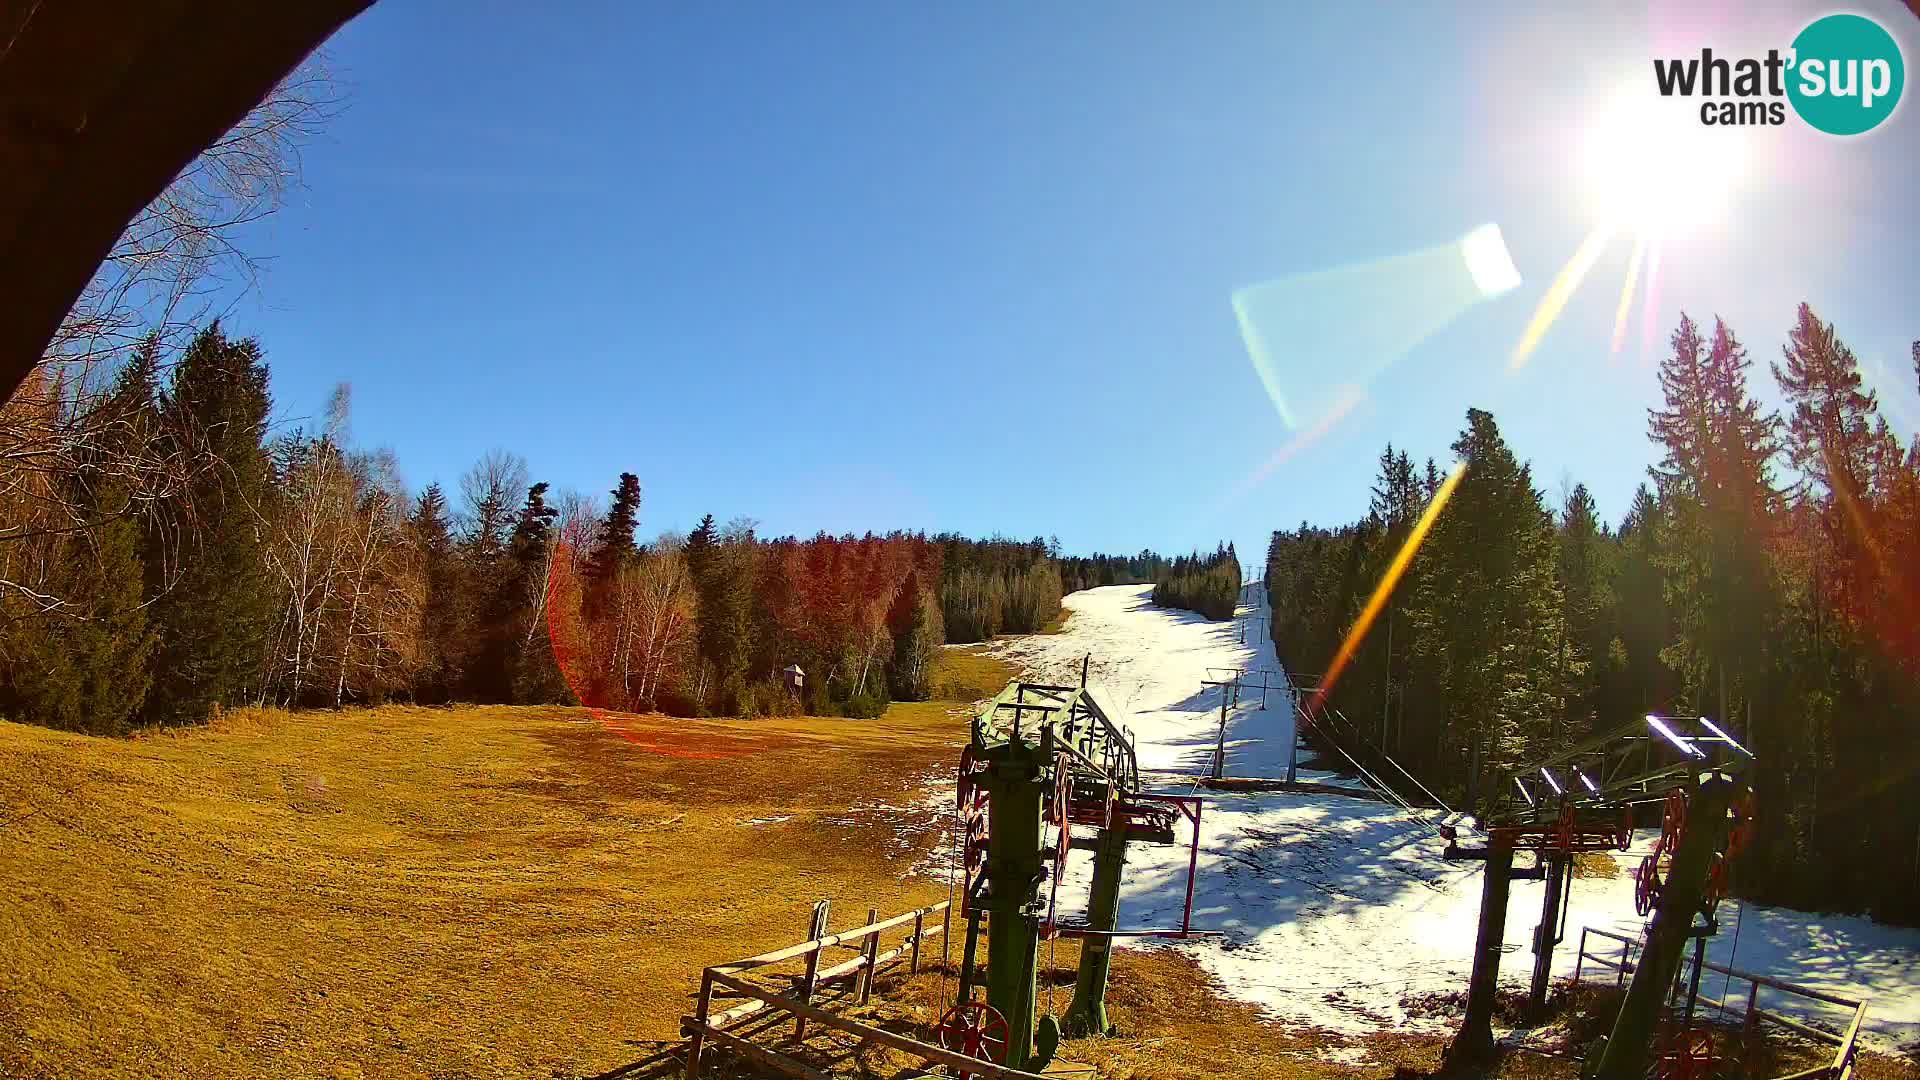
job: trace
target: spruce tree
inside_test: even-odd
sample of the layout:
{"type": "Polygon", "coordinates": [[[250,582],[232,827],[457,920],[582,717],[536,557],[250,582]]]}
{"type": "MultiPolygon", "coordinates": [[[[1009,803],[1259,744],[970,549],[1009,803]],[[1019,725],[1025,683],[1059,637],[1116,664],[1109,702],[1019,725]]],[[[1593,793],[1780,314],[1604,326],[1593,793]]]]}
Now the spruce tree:
{"type": "Polygon", "coordinates": [[[887,616],[887,623],[892,642],[892,652],[888,665],[888,689],[893,700],[926,701],[932,694],[932,667],[943,640],[939,608],[923,585],[917,569],[910,571],[895,595],[887,616]]]}
{"type": "Polygon", "coordinates": [[[1765,544],[1777,498],[1769,462],[1776,451],[1777,418],[1763,410],[1747,389],[1746,376],[1751,361],[1730,328],[1717,319],[1712,343],[1703,342],[1694,323],[1684,315],[1659,372],[1665,407],[1650,410],[1649,432],[1665,453],[1651,472],[1659,486],[1666,527],[1663,564],[1677,637],[1667,651],[1667,660],[1686,676],[1697,703],[1726,720],[1760,695],[1764,645],[1756,629],[1773,625],[1775,609],[1765,544]]]}
{"type": "Polygon", "coordinates": [[[1576,484],[1569,492],[1561,512],[1557,538],[1557,571],[1562,593],[1562,643],[1559,652],[1559,676],[1567,702],[1561,732],[1575,738],[1582,737],[1596,725],[1600,683],[1611,656],[1603,614],[1610,604],[1606,545],[1593,498],[1584,484],[1576,484]]]}
{"type": "Polygon", "coordinates": [[[202,723],[214,706],[235,704],[259,693],[274,602],[263,559],[264,530],[261,514],[270,497],[270,466],[264,442],[270,404],[267,367],[257,341],[227,339],[216,322],[198,334],[174,370],[159,411],[163,434],[181,457],[199,466],[167,511],[178,529],[152,529],[145,540],[147,566],[178,565],[172,576],[149,574],[150,619],[158,639],[146,716],[160,724],[202,723]]]}
{"type": "Polygon", "coordinates": [[[1488,412],[1470,408],[1467,427],[1452,446],[1467,470],[1417,557],[1426,564],[1419,593],[1408,615],[1418,634],[1418,647],[1431,655],[1455,729],[1456,747],[1465,752],[1470,799],[1485,798],[1490,778],[1548,742],[1548,721],[1562,710],[1554,674],[1562,632],[1561,594],[1555,575],[1551,520],[1533,483],[1530,468],[1517,460],[1488,412]]]}
{"type": "Polygon", "coordinates": [[[697,653],[709,668],[714,682],[713,704],[722,710],[736,710],[745,686],[753,648],[753,540],[751,530],[737,525],[721,534],[709,513],[688,537],[685,554],[697,598],[697,653]]]}
{"type": "Polygon", "coordinates": [[[1662,657],[1673,636],[1668,606],[1663,557],[1666,523],[1660,502],[1646,484],[1640,484],[1622,522],[1619,532],[1620,561],[1617,582],[1617,613],[1614,620],[1625,667],[1623,708],[1635,713],[1667,711],[1673,703],[1677,689],[1674,673],[1662,657]]]}
{"type": "Polygon", "coordinates": [[[1876,395],[1865,388],[1854,353],[1803,303],[1774,373],[1788,406],[1785,445],[1788,461],[1802,476],[1793,519],[1806,522],[1803,558],[1813,563],[1803,606],[1818,614],[1811,639],[1795,659],[1800,685],[1823,706],[1824,716],[1809,708],[1795,726],[1826,730],[1830,750],[1815,757],[1813,812],[1823,841],[1819,873],[1865,901],[1868,910],[1884,915],[1910,906],[1911,877],[1886,875],[1878,852],[1920,846],[1920,816],[1900,788],[1910,770],[1887,756],[1886,747],[1913,745],[1915,729],[1909,718],[1920,704],[1915,668],[1920,664],[1920,635],[1913,629],[1920,607],[1920,571],[1900,557],[1898,493],[1906,476],[1900,447],[1879,415],[1876,395]]]}
{"type": "Polygon", "coordinates": [[[636,475],[627,471],[620,475],[618,484],[611,492],[611,501],[589,565],[589,577],[603,586],[610,581],[614,573],[638,554],[635,537],[641,500],[641,487],[636,475]]]}
{"type": "Polygon", "coordinates": [[[418,497],[408,523],[412,542],[420,557],[425,593],[422,621],[423,653],[415,695],[418,700],[435,704],[448,700],[457,682],[462,649],[459,641],[461,582],[447,500],[438,482],[430,483],[418,497]]]}
{"type": "Polygon", "coordinates": [[[14,623],[7,638],[8,662],[0,671],[0,705],[13,717],[64,729],[104,735],[125,734],[144,702],[150,681],[147,663],[154,643],[143,605],[142,526],[130,484],[112,464],[140,452],[140,443],[151,436],[154,423],[157,347],[151,339],[136,350],[97,409],[109,421],[98,453],[81,453],[74,473],[54,479],[76,527],[54,540],[51,581],[61,602],[49,612],[14,623]]]}
{"type": "Polygon", "coordinates": [[[531,485],[509,538],[508,551],[512,565],[505,577],[506,591],[502,595],[497,616],[506,630],[508,661],[512,671],[512,700],[525,705],[567,701],[568,687],[555,655],[546,619],[549,582],[545,575],[553,555],[553,529],[559,511],[545,501],[549,483],[541,482],[531,485]]]}

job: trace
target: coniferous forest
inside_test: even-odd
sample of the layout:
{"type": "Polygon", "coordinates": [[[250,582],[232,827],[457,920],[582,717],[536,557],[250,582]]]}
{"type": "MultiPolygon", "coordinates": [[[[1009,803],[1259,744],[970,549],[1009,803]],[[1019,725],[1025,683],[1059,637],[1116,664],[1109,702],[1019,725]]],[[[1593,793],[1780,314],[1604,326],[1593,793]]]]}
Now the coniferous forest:
{"type": "Polygon", "coordinates": [[[1209,555],[1194,554],[1178,557],[1166,563],[1156,576],[1152,599],[1155,604],[1198,612],[1213,620],[1224,620],[1233,618],[1242,582],[1240,563],[1231,543],[1218,547],[1209,555]]]}
{"type": "MultiPolygon", "coordinates": [[[[1658,373],[1664,401],[1646,421],[1658,462],[1613,525],[1581,484],[1549,502],[1488,413],[1473,409],[1449,457],[1467,463],[1465,474],[1331,699],[1414,773],[1475,802],[1506,768],[1649,713],[1713,716],[1753,750],[1760,839],[1735,869],[1737,892],[1760,902],[1861,913],[1911,925],[1920,915],[1920,437],[1895,435],[1863,381],[1858,360],[1830,326],[1802,304],[1770,368],[1784,408],[1764,409],[1749,386],[1754,361],[1731,327],[1717,321],[1709,331],[1683,316],[1658,373]]],[[[1390,445],[1382,454],[1368,515],[1340,528],[1301,527],[1273,534],[1267,570],[1277,651],[1290,670],[1320,671],[1441,481],[1441,468],[1390,445]]]]}

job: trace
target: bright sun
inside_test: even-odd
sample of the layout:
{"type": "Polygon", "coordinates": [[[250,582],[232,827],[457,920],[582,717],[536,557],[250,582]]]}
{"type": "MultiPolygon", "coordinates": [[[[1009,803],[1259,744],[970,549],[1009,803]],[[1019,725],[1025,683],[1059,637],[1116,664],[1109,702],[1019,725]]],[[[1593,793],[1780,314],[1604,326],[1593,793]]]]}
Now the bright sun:
{"type": "Polygon", "coordinates": [[[1746,129],[1705,126],[1693,110],[1644,92],[1618,94],[1594,116],[1586,131],[1581,169],[1597,211],[1606,224],[1658,239],[1723,219],[1734,192],[1751,166],[1746,129]]]}

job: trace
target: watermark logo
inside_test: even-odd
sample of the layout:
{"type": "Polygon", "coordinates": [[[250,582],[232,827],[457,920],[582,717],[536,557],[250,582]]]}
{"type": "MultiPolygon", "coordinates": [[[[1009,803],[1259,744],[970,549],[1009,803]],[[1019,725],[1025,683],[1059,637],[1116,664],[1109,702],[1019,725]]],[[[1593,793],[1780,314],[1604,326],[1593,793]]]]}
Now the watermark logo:
{"type": "Polygon", "coordinates": [[[1904,59],[1896,39],[1873,19],[1847,12],[1821,17],[1803,28],[1787,50],[1769,49],[1764,57],[1724,57],[1704,47],[1698,57],[1656,58],[1653,62],[1657,90],[1664,97],[1700,97],[1699,122],[1711,126],[1783,125],[1789,108],[1807,124],[1830,135],[1849,136],[1865,133],[1880,125],[1895,111],[1904,89],[1904,59]]]}

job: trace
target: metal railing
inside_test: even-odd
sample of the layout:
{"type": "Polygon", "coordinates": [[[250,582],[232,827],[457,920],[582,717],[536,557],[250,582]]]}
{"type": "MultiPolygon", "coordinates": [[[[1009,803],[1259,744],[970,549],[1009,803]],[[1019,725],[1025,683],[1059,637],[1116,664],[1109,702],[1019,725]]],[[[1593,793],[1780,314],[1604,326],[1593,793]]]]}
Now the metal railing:
{"type": "MultiPolygon", "coordinates": [[[[1830,1062],[1784,1076],[1777,1080],[1851,1080],[1860,1033],[1867,1007],[1866,999],[1853,999],[1768,976],[1708,961],[1701,968],[1728,977],[1720,999],[1703,991],[1696,996],[1696,1005],[1716,1010],[1722,1018],[1737,1017],[1743,1030],[1751,1036],[1763,1021],[1836,1048],[1830,1062]],[[1800,998],[1851,1011],[1843,1030],[1838,1033],[1761,1007],[1762,991],[1800,998]],[[1745,1001],[1730,985],[1735,979],[1746,983],[1745,1001]]],[[[1614,986],[1623,988],[1629,975],[1637,969],[1642,940],[1605,930],[1588,927],[1582,929],[1572,986],[1579,987],[1587,963],[1614,972],[1614,986]],[[1589,937],[1616,942],[1621,947],[1609,957],[1589,949],[1589,937]]],[[[1693,961],[1689,955],[1681,966],[1675,985],[1690,983],[1693,961]]]]}
{"type": "Polygon", "coordinates": [[[824,900],[815,906],[807,941],[705,969],[694,1013],[682,1018],[682,1031],[688,1037],[685,1077],[698,1078],[707,1044],[718,1044],[757,1063],[805,1080],[826,1080],[825,1074],[789,1054],[749,1040],[748,1035],[764,1029],[761,1023],[782,1013],[794,1019],[793,1043],[804,1041],[809,1023],[881,1043],[962,1073],[997,1080],[1045,1080],[1036,1074],[1008,1068],[830,1012],[815,995],[835,983],[848,984],[843,997],[867,1003],[875,974],[904,962],[910,972],[919,970],[924,940],[940,936],[944,951],[951,920],[951,905],[944,901],[885,919],[871,912],[865,925],[827,934],[828,905],[824,900]],[[804,963],[804,970],[773,975],[790,984],[784,991],[747,980],[746,973],[754,972],[764,980],[770,968],[787,963],[804,963]],[[857,955],[823,968],[823,954],[834,948],[853,950],[857,955]],[[884,952],[881,947],[882,934],[911,926],[904,939],[884,952]],[[716,998],[740,999],[741,1003],[717,1012],[712,1009],[716,998]]]}

